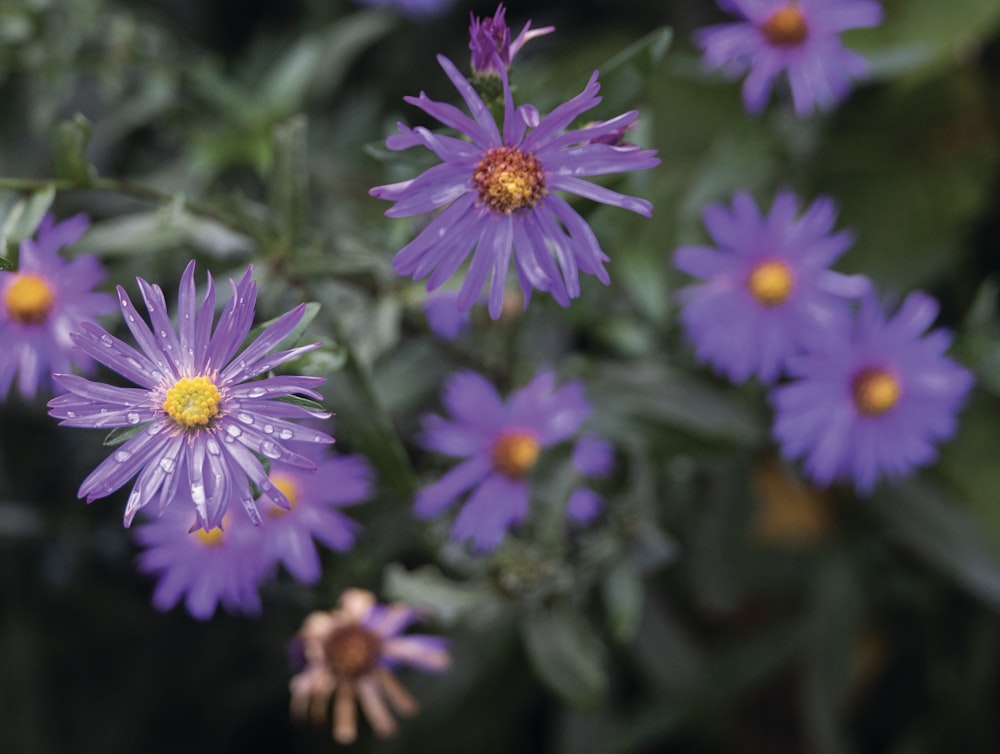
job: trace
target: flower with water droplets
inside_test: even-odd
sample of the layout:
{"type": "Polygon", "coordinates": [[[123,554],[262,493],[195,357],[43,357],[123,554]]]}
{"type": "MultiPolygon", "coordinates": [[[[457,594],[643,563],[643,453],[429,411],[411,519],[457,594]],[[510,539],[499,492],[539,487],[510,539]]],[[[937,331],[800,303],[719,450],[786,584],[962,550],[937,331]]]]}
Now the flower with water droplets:
{"type": "Polygon", "coordinates": [[[805,470],[814,481],[825,485],[839,479],[852,479],[859,492],[869,492],[880,477],[896,479],[936,458],[936,443],[950,438],[956,430],[956,415],[974,381],[970,372],[945,355],[952,336],[941,329],[926,332],[939,312],[936,300],[916,291],[907,296],[895,317],[885,318],[873,294],[865,297],[854,327],[835,328],[814,343],[809,351],[787,361],[791,381],[776,388],[770,397],[775,410],[774,434],[786,459],[805,458],[805,470]]]}
{"type": "Polygon", "coordinates": [[[511,41],[511,32],[505,20],[506,9],[501,2],[492,17],[479,18],[470,12],[470,35],[471,65],[474,74],[496,76],[500,76],[498,64],[507,70],[518,51],[530,40],[553,32],[556,27],[550,26],[532,30],[529,20],[515,39],[511,41]]]}
{"type": "Polygon", "coordinates": [[[421,519],[438,515],[458,498],[472,490],[452,526],[452,537],[457,540],[471,540],[475,549],[482,551],[493,549],[502,541],[507,531],[526,517],[529,511],[530,489],[527,478],[543,450],[574,437],[591,410],[581,383],[571,382],[557,389],[554,374],[542,373],[527,386],[514,392],[505,403],[490,383],[478,373],[467,371],[452,376],[444,387],[443,400],[453,419],[432,415],[424,417],[422,443],[428,450],[466,459],[419,493],[413,507],[421,519]]]}
{"type": "Polygon", "coordinates": [[[285,375],[256,378],[320,345],[316,343],[272,353],[295,329],[305,314],[305,303],[276,319],[249,345],[242,347],[253,325],[256,291],[250,266],[239,282],[231,281],[232,294],[213,329],[216,296],[211,274],[201,304],[196,300],[193,260],[186,268],[180,281],[176,332],[170,320],[162,289],[137,278],[150,321],[147,326],[122,287],[117,288],[122,315],[140,350],[135,349],[94,324],[85,322],[72,336],[80,350],[135,383],[138,387],[118,387],[63,373],[53,377],[69,392],[50,401],[50,414],[67,426],[98,428],[135,428],[135,432],[82,482],[78,495],[90,501],[109,495],[138,474],[123,515],[127,527],[138,510],[156,500],[161,511],[177,496],[191,500],[200,525],[207,531],[219,526],[231,502],[239,501],[255,524],[261,521],[251,485],[285,508],[289,501],[270,481],[262,461],[277,461],[312,470],[316,464],[287,445],[289,440],[323,443],[334,442],[327,434],[289,420],[304,418],[329,418],[330,414],[295,398],[322,399],[315,389],[324,378],[285,375]]]}
{"type": "Polygon", "coordinates": [[[337,610],[313,612],[306,619],[296,638],[304,660],[304,667],[290,681],[292,715],[297,718],[309,718],[318,725],[326,722],[333,696],[332,735],[340,743],[352,743],[357,737],[356,702],[360,703],[361,709],[379,737],[390,737],[397,731],[397,725],[390,711],[390,706],[398,715],[413,716],[418,710],[418,703],[392,672],[400,665],[408,665],[428,672],[440,672],[448,668],[451,660],[445,639],[434,636],[402,633],[419,617],[415,610],[403,604],[378,605],[370,592],[351,588],[343,593],[337,610]]]}
{"type": "Polygon", "coordinates": [[[262,548],[262,529],[252,525],[243,514],[226,513],[220,525],[207,531],[199,526],[188,491],[182,487],[177,490],[178,498],[158,518],[147,518],[134,528],[134,536],[141,549],[137,561],[139,570],[158,578],[152,600],[159,611],[169,610],[182,600],[188,613],[201,621],[211,618],[220,604],[228,613],[258,615],[261,610],[259,586],[272,573],[274,561],[262,548]]]}
{"type": "Polygon", "coordinates": [[[848,300],[862,296],[871,286],[864,277],[839,274],[827,268],[854,242],[850,231],[832,233],[837,213],[832,200],[820,197],[798,217],[798,203],[793,193],[779,192],[767,217],[762,217],[753,199],[742,191],[733,198],[731,210],[723,205],[708,205],[703,214],[704,224],[718,247],[688,246],[675,251],[675,266],[701,281],[680,291],[681,319],[698,356],[739,384],[755,375],[766,382],[777,379],[787,358],[825,337],[826,330],[848,323],[852,315],[848,300]]]}
{"type": "Polygon", "coordinates": [[[582,92],[543,117],[530,105],[514,106],[505,68],[500,71],[505,112],[500,128],[478,94],[447,57],[437,59],[469,107],[471,118],[452,105],[433,101],[423,94],[405,99],[466,138],[434,133],[423,127],[398,126],[400,132],[385,142],[391,151],[423,146],[443,161],[411,180],[371,188],[370,195],[396,203],[385,214],[390,217],[406,217],[442,209],[414,240],[403,247],[392,260],[397,273],[419,279],[428,277],[427,290],[435,290],[453,276],[471,254],[471,261],[458,297],[458,309],[469,310],[490,277],[488,307],[493,320],[501,315],[506,281],[511,260],[526,299],[533,288],[550,293],[562,307],[580,294],[579,271],[594,275],[606,285],[611,281],[603,263],[608,260],[591,228],[558,192],[566,192],[648,216],[652,213],[651,203],[592,183],[584,178],[651,168],[659,164],[655,151],[600,143],[599,137],[614,132],[637,118],[637,110],[582,128],[565,130],[579,115],[597,106],[601,101],[596,71],[582,92]]]}
{"type": "Polygon", "coordinates": [[[69,334],[83,322],[95,323],[97,317],[115,310],[114,299],[108,294],[91,290],[105,278],[105,272],[96,256],[87,254],[66,262],[59,254],[59,249],[77,241],[87,229],[90,221],[82,214],[56,224],[51,215],[45,215],[34,239],[25,239],[20,246],[17,271],[0,271],[0,400],[5,398],[16,375],[19,394],[26,399],[33,398],[41,387],[49,385],[52,372],[67,372],[76,367],[89,372],[93,366],[93,360],[74,346],[69,334]]]}
{"type": "Polygon", "coordinates": [[[809,115],[815,108],[830,110],[850,92],[854,81],[867,73],[868,63],[862,56],[842,45],[840,34],[848,29],[878,26],[882,19],[882,7],[873,0],[726,0],[724,7],[741,17],[740,21],[715,25],[695,31],[695,42],[703,50],[705,63],[735,79],[749,71],[743,85],[743,100],[748,111],[756,114],[764,108],[776,79],[785,71],[790,86],[796,112],[801,117],[809,115]]]}

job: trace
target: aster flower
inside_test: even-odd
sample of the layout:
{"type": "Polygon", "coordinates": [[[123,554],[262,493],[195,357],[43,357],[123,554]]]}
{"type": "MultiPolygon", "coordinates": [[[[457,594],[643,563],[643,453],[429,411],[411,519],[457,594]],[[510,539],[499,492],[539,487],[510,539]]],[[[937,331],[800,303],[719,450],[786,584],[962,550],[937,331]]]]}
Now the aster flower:
{"type": "Polygon", "coordinates": [[[873,0],[727,0],[722,6],[740,16],[740,21],[706,27],[695,32],[694,41],[703,50],[705,63],[735,79],[749,71],[743,85],[743,100],[748,112],[758,113],[764,108],[776,79],[785,71],[789,83],[796,112],[800,117],[809,115],[814,109],[830,110],[848,94],[854,81],[868,72],[868,64],[861,55],[843,46],[839,34],[848,29],[877,26],[882,20],[882,7],[873,0]]]}
{"type": "Polygon", "coordinates": [[[397,12],[401,15],[416,20],[426,19],[441,14],[453,4],[455,0],[355,0],[359,5],[388,8],[397,12]]]}
{"type": "Polygon", "coordinates": [[[59,254],[59,249],[77,241],[87,229],[90,220],[80,214],[56,224],[51,215],[45,215],[34,239],[26,239],[20,244],[18,271],[0,271],[0,384],[0,400],[6,396],[16,375],[19,392],[24,399],[32,399],[44,384],[48,388],[51,372],[69,372],[76,368],[85,371],[92,370],[93,361],[75,348],[69,334],[83,322],[94,323],[97,316],[114,311],[114,300],[109,294],[93,292],[93,288],[105,279],[105,271],[95,255],[84,255],[65,262],[59,254]]]}
{"type": "Polygon", "coordinates": [[[469,327],[471,317],[469,309],[461,312],[458,308],[458,291],[451,291],[439,290],[428,296],[424,303],[423,310],[431,330],[437,337],[446,340],[452,340],[469,327]]]}
{"type": "Polygon", "coordinates": [[[134,428],[138,431],[123,443],[86,478],[77,493],[89,501],[109,495],[138,474],[123,516],[127,527],[138,510],[156,499],[161,510],[181,491],[190,495],[201,526],[208,531],[220,524],[230,502],[238,500],[255,523],[261,522],[250,483],[286,509],[288,498],[270,482],[260,458],[312,469],[316,464],[287,446],[289,440],[329,443],[334,440],[322,432],[288,421],[294,418],[328,418],[331,414],[287,401],[295,395],[321,399],[314,388],[324,381],[319,377],[277,376],[253,379],[320,345],[316,343],[267,355],[295,330],[305,312],[304,303],[277,319],[243,350],[239,350],[253,323],[256,289],[250,266],[239,282],[231,281],[232,293],[213,330],[216,291],[210,274],[202,303],[196,301],[193,260],[186,268],[180,280],[177,333],[170,322],[162,289],[137,278],[149,316],[151,328],[140,316],[122,287],[116,288],[125,323],[140,346],[140,352],[94,324],[84,322],[72,338],[81,350],[139,386],[118,387],[63,373],[53,376],[69,392],[50,401],[50,414],[67,426],[101,428],[134,428]]]}
{"type": "Polygon", "coordinates": [[[134,537],[142,549],[138,557],[138,570],[158,578],[152,600],[158,610],[167,611],[183,599],[188,613],[201,621],[211,618],[219,604],[229,613],[256,615],[260,613],[259,585],[270,575],[274,561],[262,548],[262,530],[254,527],[244,515],[226,514],[220,526],[207,530],[200,528],[187,490],[181,487],[177,491],[178,499],[160,517],[143,521],[134,530],[134,537]]]}
{"type": "Polygon", "coordinates": [[[515,39],[511,42],[511,32],[505,21],[506,8],[500,2],[493,17],[479,18],[470,13],[470,37],[471,63],[473,74],[499,76],[498,63],[505,68],[509,68],[514,57],[527,41],[554,32],[555,27],[551,26],[531,30],[529,20],[515,39]]]}
{"type": "Polygon", "coordinates": [[[861,276],[848,277],[827,269],[854,241],[849,230],[832,234],[837,209],[829,198],[819,198],[797,219],[797,199],[789,192],[779,192],[767,217],[762,218],[751,196],[739,192],[733,199],[731,211],[722,205],[708,205],[703,214],[704,224],[719,248],[700,246],[682,247],[675,252],[674,265],[703,282],[682,289],[678,295],[683,307],[681,319],[699,357],[739,384],[754,375],[767,382],[777,379],[787,358],[824,336],[825,331],[849,322],[852,313],[846,299],[861,296],[870,286],[861,276]]]}
{"type": "Polygon", "coordinates": [[[481,551],[493,549],[501,542],[508,530],[527,516],[531,491],[525,477],[536,463],[542,450],[573,437],[591,410],[579,382],[571,382],[556,390],[555,376],[550,373],[541,374],[525,387],[513,393],[505,404],[488,380],[475,372],[461,372],[448,379],[442,400],[454,419],[431,415],[424,418],[422,443],[428,450],[466,459],[418,494],[414,508],[417,516],[424,518],[436,516],[468,491],[472,490],[454,522],[451,536],[457,540],[471,540],[475,548],[481,551]]]}
{"type": "Polygon", "coordinates": [[[793,381],[774,390],[770,399],[775,409],[774,434],[786,459],[804,457],[807,474],[819,484],[828,484],[837,479],[852,479],[859,492],[869,492],[880,477],[895,479],[936,458],[935,443],[951,438],[956,429],[956,415],[974,381],[970,372],[943,354],[951,342],[950,334],[939,329],[925,333],[939,312],[936,300],[917,291],[908,295],[894,317],[886,319],[873,296],[865,297],[855,326],[836,330],[816,341],[811,351],[789,360],[787,369],[793,381]]]}
{"type": "MultiPolygon", "coordinates": [[[[574,468],[582,475],[599,478],[608,476],[614,470],[614,450],[611,444],[591,434],[585,434],[579,439],[574,448],[572,458],[574,468]]],[[[567,516],[577,523],[586,525],[592,522],[600,513],[604,506],[604,498],[590,487],[582,486],[572,492],[567,502],[567,516]]]]}
{"type": "Polygon", "coordinates": [[[258,502],[272,502],[266,509],[268,520],[260,529],[262,536],[260,546],[266,555],[282,563],[297,580],[307,583],[317,582],[321,573],[320,557],[312,540],[317,540],[330,549],[339,552],[347,551],[353,546],[358,525],[338,510],[342,507],[359,504],[371,495],[371,470],[366,458],[359,456],[327,456],[325,447],[306,445],[301,450],[302,455],[317,464],[316,471],[311,471],[279,462],[272,463],[269,475],[273,488],[283,493],[291,508],[287,510],[271,499],[271,492],[262,494],[258,502]]]}
{"type": "Polygon", "coordinates": [[[445,640],[440,637],[402,633],[418,618],[416,611],[402,604],[377,605],[371,592],[352,588],[342,594],[338,608],[330,611],[314,612],[307,617],[297,637],[305,660],[305,667],[290,680],[292,715],[297,718],[309,717],[318,724],[324,724],[333,696],[332,735],[339,743],[352,743],[357,735],[355,698],[378,736],[389,737],[396,732],[397,726],[388,706],[402,716],[413,716],[418,710],[417,702],[395,677],[393,670],[401,664],[432,672],[441,672],[449,666],[450,658],[445,640]]]}
{"type": "Polygon", "coordinates": [[[390,217],[406,217],[444,208],[417,237],[398,252],[392,263],[397,273],[420,279],[429,276],[427,288],[433,291],[454,275],[471,252],[472,258],[458,297],[459,310],[467,310],[476,300],[490,275],[488,306],[493,320],[500,316],[507,273],[512,257],[520,285],[527,296],[532,288],[550,292],[563,307],[580,294],[579,271],[597,276],[604,284],[611,282],[603,263],[608,260],[590,226],[557,192],[562,191],[650,216],[652,204],[588,182],[585,177],[651,168],[660,163],[654,150],[613,146],[592,141],[635,120],[637,110],[581,129],[563,131],[577,117],[600,103],[596,71],[583,91],[542,118],[534,107],[523,105],[515,109],[505,69],[500,71],[504,104],[502,132],[477,93],[446,57],[437,58],[470,110],[471,118],[451,105],[432,101],[425,95],[405,99],[469,139],[461,139],[399,124],[399,134],[390,137],[385,144],[394,151],[423,145],[443,161],[412,180],[371,188],[370,195],[396,203],[385,214],[390,217]]]}

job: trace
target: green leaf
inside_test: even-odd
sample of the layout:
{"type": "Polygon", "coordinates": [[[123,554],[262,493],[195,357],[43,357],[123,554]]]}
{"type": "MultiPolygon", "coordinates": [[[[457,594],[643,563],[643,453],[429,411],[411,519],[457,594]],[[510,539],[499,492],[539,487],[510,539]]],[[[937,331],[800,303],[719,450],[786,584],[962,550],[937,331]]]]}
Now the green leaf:
{"type": "Polygon", "coordinates": [[[635,107],[635,101],[640,97],[657,65],[663,60],[671,43],[673,32],[671,28],[665,26],[656,29],[628,46],[612,57],[599,67],[602,93],[605,98],[602,107],[605,111],[617,113],[635,107]]]}
{"type": "Polygon", "coordinates": [[[78,112],[71,119],[61,122],[55,129],[51,146],[51,154],[55,175],[60,178],[68,179],[80,185],[88,185],[97,175],[97,170],[87,161],[86,152],[92,133],[92,128],[88,119],[78,112]]]}
{"type": "Polygon", "coordinates": [[[292,404],[313,412],[324,413],[330,412],[321,404],[311,399],[296,395],[287,395],[274,398],[274,400],[287,403],[292,404]]]}
{"type": "Polygon", "coordinates": [[[269,202],[279,225],[279,235],[284,251],[293,252],[299,247],[305,235],[307,223],[309,169],[308,164],[307,131],[307,118],[302,115],[298,115],[274,127],[272,133],[274,157],[270,172],[269,189],[269,202]]]}
{"type": "Polygon", "coordinates": [[[388,598],[405,602],[410,605],[431,611],[442,624],[452,625],[470,615],[481,615],[483,610],[496,606],[495,601],[475,586],[458,582],[444,576],[436,566],[427,565],[409,572],[401,564],[393,563],[387,566],[384,573],[383,590],[388,598]]]}
{"type": "Polygon", "coordinates": [[[634,638],[642,617],[645,600],[645,595],[642,580],[637,569],[629,561],[622,561],[615,566],[602,581],[602,594],[612,635],[618,642],[627,643],[634,638]]]}
{"type": "Polygon", "coordinates": [[[19,199],[8,210],[0,226],[0,236],[9,244],[16,246],[34,234],[44,216],[49,210],[55,197],[56,192],[54,187],[49,186],[19,199]]]}
{"type": "Polygon", "coordinates": [[[14,263],[10,260],[5,257],[0,256],[0,271],[10,271],[15,269],[14,263]]]}
{"type": "Polygon", "coordinates": [[[568,703],[578,708],[591,709],[597,707],[605,695],[608,680],[605,664],[605,648],[589,624],[565,605],[557,604],[548,609],[530,612],[521,623],[521,629],[529,659],[540,680],[568,703]]]}
{"type": "Polygon", "coordinates": [[[150,422],[146,422],[135,426],[121,427],[111,430],[105,437],[102,443],[105,446],[113,447],[123,443],[149,426],[150,422]]]}

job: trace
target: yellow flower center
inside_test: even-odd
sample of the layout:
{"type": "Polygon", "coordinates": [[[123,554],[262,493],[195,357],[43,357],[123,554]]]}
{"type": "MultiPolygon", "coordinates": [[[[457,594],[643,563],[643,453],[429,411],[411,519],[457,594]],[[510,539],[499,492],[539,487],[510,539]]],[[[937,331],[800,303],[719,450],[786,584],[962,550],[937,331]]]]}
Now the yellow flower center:
{"type": "Polygon", "coordinates": [[[205,547],[216,547],[220,545],[223,539],[224,533],[220,527],[215,527],[209,531],[199,528],[190,533],[205,547]]]}
{"type": "Polygon", "coordinates": [[[272,517],[280,517],[290,512],[297,504],[300,493],[299,487],[296,481],[288,475],[277,472],[269,476],[270,481],[283,493],[288,500],[290,506],[290,510],[285,510],[275,505],[268,509],[268,514],[272,517]]]}
{"type": "Polygon", "coordinates": [[[189,429],[205,427],[219,414],[220,392],[213,382],[206,376],[180,379],[168,390],[162,408],[179,426],[189,429]]]}
{"type": "Polygon", "coordinates": [[[328,663],[333,675],[339,679],[356,679],[368,674],[375,668],[382,649],[382,642],[379,636],[363,626],[355,624],[341,627],[333,632],[326,642],[325,648],[328,663]]]}
{"type": "Polygon", "coordinates": [[[473,176],[480,202],[492,211],[501,214],[509,214],[518,210],[534,208],[546,194],[545,173],[539,160],[532,154],[510,146],[501,146],[487,150],[476,166],[473,176]]]}
{"type": "Polygon", "coordinates": [[[538,440],[530,433],[519,431],[509,431],[503,433],[494,441],[490,452],[493,465],[497,471],[512,479],[519,479],[535,465],[539,454],[540,446],[538,440]]]}
{"type": "Polygon", "coordinates": [[[885,369],[869,367],[861,370],[854,376],[852,383],[852,395],[856,408],[863,417],[876,417],[886,413],[896,406],[901,396],[902,388],[897,377],[885,369]]]}
{"type": "Polygon", "coordinates": [[[777,260],[767,260],[754,266],[747,279],[747,288],[753,297],[760,303],[766,306],[776,306],[785,302],[792,293],[794,286],[794,280],[790,269],[785,263],[777,260]]]}
{"type": "Polygon", "coordinates": [[[40,276],[28,273],[23,273],[16,276],[5,292],[4,303],[10,318],[23,324],[40,324],[46,320],[54,303],[54,293],[50,285],[40,276]]]}
{"type": "Polygon", "coordinates": [[[781,47],[792,47],[800,45],[807,39],[809,31],[807,21],[798,6],[798,2],[791,2],[772,13],[759,28],[763,35],[770,44],[781,47]]]}

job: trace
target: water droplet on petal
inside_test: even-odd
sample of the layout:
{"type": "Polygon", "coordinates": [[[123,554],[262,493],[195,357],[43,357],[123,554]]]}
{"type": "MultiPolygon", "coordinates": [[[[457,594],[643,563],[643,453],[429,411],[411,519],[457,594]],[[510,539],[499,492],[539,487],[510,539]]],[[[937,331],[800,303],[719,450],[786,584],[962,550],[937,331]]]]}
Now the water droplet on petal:
{"type": "Polygon", "coordinates": [[[114,343],[113,339],[111,335],[107,333],[101,333],[100,340],[102,344],[106,347],[112,347],[114,343]]]}
{"type": "Polygon", "coordinates": [[[71,411],[67,411],[65,415],[69,418],[74,418],[78,415],[75,412],[71,411]]]}
{"type": "Polygon", "coordinates": [[[252,425],[254,421],[253,417],[246,413],[242,412],[236,414],[236,418],[242,423],[248,425],[252,425]]]}
{"type": "Polygon", "coordinates": [[[264,388],[256,387],[250,389],[247,394],[250,398],[258,398],[266,394],[267,391],[264,388]]]}
{"type": "Polygon", "coordinates": [[[294,433],[289,429],[285,428],[279,432],[279,437],[283,440],[289,440],[294,437],[294,433]]]}
{"type": "Polygon", "coordinates": [[[152,436],[156,435],[161,432],[164,427],[162,423],[157,422],[152,424],[148,427],[146,431],[148,435],[152,436]]]}
{"type": "Polygon", "coordinates": [[[170,458],[162,458],[159,463],[160,468],[166,473],[172,473],[175,468],[175,461],[170,458]]]}
{"type": "Polygon", "coordinates": [[[118,450],[114,455],[114,459],[119,463],[124,463],[130,459],[133,453],[125,450],[118,450]]]}
{"type": "Polygon", "coordinates": [[[227,424],[225,428],[228,435],[233,438],[237,438],[242,434],[242,430],[237,425],[233,424],[227,424]]]}
{"type": "Polygon", "coordinates": [[[263,428],[263,432],[266,434],[271,434],[275,431],[273,426],[269,424],[265,424],[263,428]]]}
{"type": "Polygon", "coordinates": [[[221,451],[220,447],[215,439],[211,437],[207,439],[206,448],[208,453],[215,456],[219,455],[221,451]]]}
{"type": "Polygon", "coordinates": [[[281,449],[273,442],[267,440],[262,442],[260,448],[262,454],[269,458],[276,459],[280,458],[281,454],[281,449]]]}
{"type": "Polygon", "coordinates": [[[138,424],[140,422],[141,418],[140,414],[136,412],[130,412],[126,414],[126,418],[129,424],[134,425],[138,424]]]}
{"type": "Polygon", "coordinates": [[[196,506],[203,507],[206,501],[204,484],[197,482],[190,485],[190,491],[192,499],[196,506]]]}

